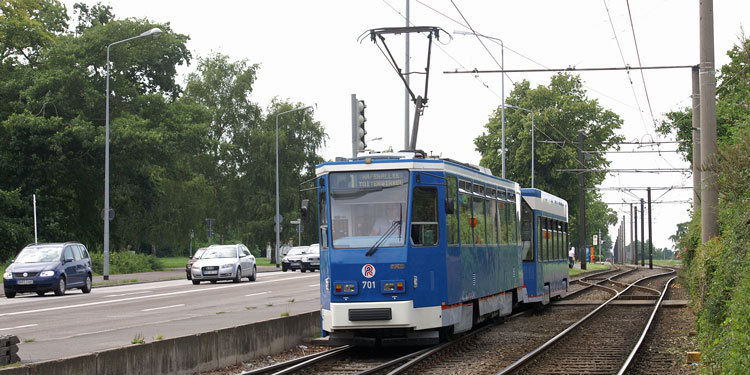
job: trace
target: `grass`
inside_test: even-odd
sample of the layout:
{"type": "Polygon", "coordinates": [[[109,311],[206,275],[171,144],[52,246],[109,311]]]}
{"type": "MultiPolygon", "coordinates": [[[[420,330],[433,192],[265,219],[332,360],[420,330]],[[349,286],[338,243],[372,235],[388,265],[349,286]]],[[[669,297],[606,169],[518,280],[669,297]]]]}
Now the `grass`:
{"type": "Polygon", "coordinates": [[[188,257],[179,256],[177,257],[165,257],[159,258],[160,263],[161,262],[165,269],[174,268],[180,268],[184,269],[189,259],[188,257]]]}
{"type": "Polygon", "coordinates": [[[30,339],[25,339],[21,342],[25,343],[29,343],[37,341],[33,338],[28,338],[30,339]]]}
{"type": "Polygon", "coordinates": [[[259,266],[266,266],[273,265],[270,260],[264,257],[256,257],[256,265],[259,266]]]}
{"type": "Polygon", "coordinates": [[[294,303],[295,301],[295,299],[291,299],[287,301],[290,303],[294,303]]]}
{"type": "MultiPolygon", "coordinates": [[[[569,269],[570,273],[570,276],[575,276],[584,273],[593,271],[606,270],[610,268],[610,267],[611,266],[607,265],[592,263],[587,263],[587,268],[586,270],[582,270],[579,268],[573,268],[569,269]]],[[[580,264],[577,261],[576,264],[580,264]]]]}
{"type": "Polygon", "coordinates": [[[289,312],[284,312],[279,315],[282,317],[288,317],[290,315],[289,312]]]}
{"type": "Polygon", "coordinates": [[[156,340],[161,340],[165,337],[164,336],[160,334],[156,336],[155,339],[156,340]]]}
{"type": "Polygon", "coordinates": [[[678,266],[682,265],[682,261],[678,259],[668,260],[661,260],[654,259],[653,262],[654,264],[664,266],[678,266]]]}
{"type": "Polygon", "coordinates": [[[100,282],[93,283],[93,286],[100,286],[115,285],[132,283],[136,283],[140,280],[136,279],[125,279],[123,280],[112,280],[100,282]]]}
{"type": "Polygon", "coordinates": [[[268,307],[272,307],[273,305],[273,303],[269,303],[265,305],[268,307]]]}
{"type": "Polygon", "coordinates": [[[139,334],[136,334],[131,342],[131,344],[145,344],[145,340],[143,335],[141,333],[137,333],[139,334]]]}

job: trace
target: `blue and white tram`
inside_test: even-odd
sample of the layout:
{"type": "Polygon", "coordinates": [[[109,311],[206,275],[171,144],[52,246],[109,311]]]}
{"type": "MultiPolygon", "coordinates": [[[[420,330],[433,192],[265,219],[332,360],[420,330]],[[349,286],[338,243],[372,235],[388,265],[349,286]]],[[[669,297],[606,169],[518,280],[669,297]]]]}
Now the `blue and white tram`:
{"type": "Polygon", "coordinates": [[[524,284],[523,303],[538,302],[548,304],[551,297],[564,297],[568,289],[569,268],[568,263],[568,206],[566,201],[558,197],[537,189],[523,188],[522,193],[521,222],[521,237],[523,248],[523,266],[524,284]]]}
{"type": "Polygon", "coordinates": [[[320,164],[316,168],[318,195],[321,268],[321,315],[323,336],[328,336],[331,343],[352,343],[360,345],[394,345],[431,344],[450,334],[466,331],[485,319],[508,314],[523,295],[524,280],[521,253],[520,219],[521,189],[517,183],[493,176],[488,170],[446,159],[426,158],[419,152],[374,155],[320,164]]]}

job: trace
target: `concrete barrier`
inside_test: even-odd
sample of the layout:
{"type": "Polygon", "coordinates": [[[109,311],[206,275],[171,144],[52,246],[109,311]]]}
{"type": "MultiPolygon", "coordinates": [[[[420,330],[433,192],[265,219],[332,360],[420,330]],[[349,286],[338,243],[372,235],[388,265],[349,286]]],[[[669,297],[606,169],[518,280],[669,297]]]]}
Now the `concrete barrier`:
{"type": "Polygon", "coordinates": [[[301,314],[198,334],[157,341],[149,343],[122,347],[98,352],[55,360],[24,364],[23,366],[0,369],[0,375],[76,375],[81,374],[104,375],[148,375],[169,374],[180,375],[222,368],[291,348],[300,342],[320,332],[320,311],[301,314]]]}

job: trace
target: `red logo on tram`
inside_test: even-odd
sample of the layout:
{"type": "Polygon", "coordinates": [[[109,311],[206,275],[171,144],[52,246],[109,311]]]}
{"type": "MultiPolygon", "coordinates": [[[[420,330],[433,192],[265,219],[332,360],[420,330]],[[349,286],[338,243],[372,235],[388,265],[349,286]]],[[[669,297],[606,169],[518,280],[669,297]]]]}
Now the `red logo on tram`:
{"type": "Polygon", "coordinates": [[[363,276],[367,278],[372,278],[375,274],[376,271],[374,266],[370,264],[367,264],[363,266],[362,271],[363,276]]]}

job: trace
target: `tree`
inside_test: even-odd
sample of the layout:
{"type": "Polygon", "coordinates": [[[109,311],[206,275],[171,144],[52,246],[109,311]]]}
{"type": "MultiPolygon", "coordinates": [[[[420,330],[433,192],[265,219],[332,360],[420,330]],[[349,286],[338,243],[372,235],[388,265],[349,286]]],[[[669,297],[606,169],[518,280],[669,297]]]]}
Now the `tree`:
{"type": "MultiPolygon", "coordinates": [[[[550,84],[532,89],[526,80],[517,83],[505,103],[534,111],[534,121],[537,140],[535,144],[535,187],[547,191],[568,201],[571,242],[577,242],[578,224],[578,186],[576,174],[560,172],[560,169],[602,169],[610,165],[602,153],[623,138],[614,132],[622,126],[622,120],[614,113],[601,107],[597,101],[588,98],[579,77],[568,74],[559,74],[552,77],[550,84]],[[577,158],[577,134],[579,130],[584,131],[586,143],[585,151],[589,152],[584,166],[579,166],[577,158]],[[542,140],[558,141],[562,144],[541,143],[542,140]]],[[[506,177],[528,188],[531,182],[531,116],[528,112],[506,107],[506,177]]],[[[485,126],[487,132],[475,139],[475,144],[482,157],[480,164],[491,169],[495,175],[501,175],[501,109],[497,108],[485,126]]],[[[607,234],[607,227],[617,222],[616,214],[603,203],[596,192],[588,191],[586,195],[587,205],[587,233],[593,233],[601,227],[603,236],[607,234]]],[[[606,172],[585,173],[586,186],[591,187],[600,184],[606,176],[606,172]]]]}

